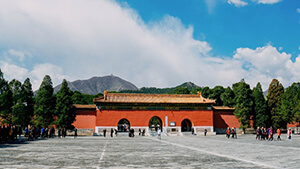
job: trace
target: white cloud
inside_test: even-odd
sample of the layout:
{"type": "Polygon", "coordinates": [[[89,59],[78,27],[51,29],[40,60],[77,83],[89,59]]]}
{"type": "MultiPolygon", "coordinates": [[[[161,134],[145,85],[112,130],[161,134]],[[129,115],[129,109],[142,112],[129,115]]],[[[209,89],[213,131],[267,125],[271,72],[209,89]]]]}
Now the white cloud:
{"type": "Polygon", "coordinates": [[[0,66],[1,70],[4,74],[5,79],[11,81],[9,80],[16,79],[21,80],[25,79],[28,73],[28,70],[26,69],[13,64],[10,64],[6,62],[2,61],[0,61],[0,66]]]}
{"type": "Polygon", "coordinates": [[[246,78],[253,87],[258,81],[262,83],[265,89],[266,89],[273,78],[279,79],[284,86],[287,86],[294,82],[298,81],[297,78],[300,74],[299,70],[300,68],[300,59],[299,55],[295,62],[291,62],[291,55],[284,52],[280,52],[274,47],[270,45],[266,45],[268,46],[260,47],[256,48],[255,50],[247,48],[239,48],[237,49],[233,59],[238,61],[242,64],[244,68],[246,67],[248,75],[245,76],[245,80],[246,78]]]}
{"type": "Polygon", "coordinates": [[[62,79],[67,79],[68,77],[64,75],[63,76],[63,71],[61,67],[47,63],[43,64],[41,64],[35,65],[33,70],[29,72],[29,76],[31,80],[33,89],[37,90],[39,88],[42,81],[45,75],[49,75],[54,85],[55,86],[61,83],[62,81],[62,79]]]}
{"type": "Polygon", "coordinates": [[[297,13],[300,13],[300,8],[297,8],[297,13]]]}
{"type": "Polygon", "coordinates": [[[283,50],[283,47],[278,47],[278,50],[281,51],[283,50]]]}
{"type": "Polygon", "coordinates": [[[240,7],[248,5],[248,3],[244,1],[240,0],[228,0],[228,3],[231,4],[235,5],[236,7],[240,7]]]}
{"type": "Polygon", "coordinates": [[[22,82],[28,77],[30,78],[32,85],[33,90],[37,90],[39,87],[45,75],[50,75],[51,78],[54,85],[57,85],[61,83],[63,78],[64,79],[68,78],[67,76],[63,75],[63,71],[61,67],[47,63],[43,64],[38,64],[34,66],[33,70],[30,71],[20,66],[1,61],[0,62],[0,66],[1,70],[4,74],[4,78],[9,81],[16,79],[22,82]]]}
{"type": "Polygon", "coordinates": [[[281,0],[258,0],[258,3],[261,4],[273,4],[283,1],[281,0]]]}
{"type": "MultiPolygon", "coordinates": [[[[192,26],[183,25],[180,19],[170,16],[165,16],[161,20],[148,23],[144,23],[136,12],[127,6],[122,6],[114,1],[108,0],[97,1],[69,0],[62,1],[58,0],[44,1],[33,0],[25,1],[11,0],[0,6],[1,13],[0,18],[0,44],[6,44],[7,48],[3,50],[23,48],[15,51],[34,51],[33,58],[29,66],[15,65],[15,70],[21,70],[14,73],[8,68],[3,71],[8,77],[19,73],[18,78],[30,77],[35,91],[39,87],[43,78],[46,74],[50,75],[54,85],[58,85],[65,78],[70,81],[80,79],[87,79],[93,76],[100,76],[114,74],[132,82],[139,87],[146,86],[166,87],[174,86],[186,81],[192,81],[202,86],[213,86],[218,85],[229,86],[243,78],[252,85],[261,82],[266,86],[272,79],[277,77],[285,80],[285,84],[291,82],[299,77],[298,70],[300,62],[299,56],[295,63],[290,61],[290,55],[283,52],[278,52],[275,47],[269,45],[255,49],[243,48],[237,49],[234,58],[218,58],[210,55],[212,48],[207,42],[194,39],[193,35],[194,31],[192,26]]],[[[16,55],[23,56],[20,52],[11,52],[16,55]]],[[[1,69],[6,66],[2,61],[1,69]]],[[[215,1],[209,5],[214,5],[215,1]]],[[[26,53],[24,63],[26,63],[26,53]]]]}

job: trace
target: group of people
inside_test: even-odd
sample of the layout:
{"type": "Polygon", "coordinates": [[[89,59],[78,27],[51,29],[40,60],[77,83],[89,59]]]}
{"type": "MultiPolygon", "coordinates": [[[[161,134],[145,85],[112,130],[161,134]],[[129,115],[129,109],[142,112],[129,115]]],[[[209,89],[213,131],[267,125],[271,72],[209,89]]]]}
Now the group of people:
{"type": "MultiPolygon", "coordinates": [[[[256,140],[265,140],[270,141],[274,140],[274,137],[273,137],[275,130],[274,131],[272,126],[268,128],[261,127],[257,127],[256,132],[256,140]]],[[[282,132],[280,128],[279,127],[276,131],[277,136],[277,140],[281,140],[281,134],[282,132]]],[[[292,130],[290,127],[287,131],[287,135],[288,139],[291,139],[292,134],[292,130]]]]}
{"type": "Polygon", "coordinates": [[[139,129],[139,136],[145,136],[145,129],[142,129],[144,130],[139,129]]]}
{"type": "Polygon", "coordinates": [[[2,142],[6,142],[10,140],[12,141],[16,141],[18,134],[20,138],[21,135],[22,133],[22,128],[19,126],[9,126],[1,125],[0,128],[0,143],[2,142]]]}
{"type": "Polygon", "coordinates": [[[230,136],[232,137],[230,138],[237,139],[237,137],[236,128],[234,127],[230,128],[229,126],[226,130],[226,136],[229,140],[230,136]]]}
{"type": "MultiPolygon", "coordinates": [[[[116,129],[115,129],[111,128],[110,134],[112,138],[114,134],[114,132],[116,137],[118,132],[116,129]]],[[[107,130],[105,128],[103,131],[103,136],[106,137],[107,130]]]]}
{"type": "MultiPolygon", "coordinates": [[[[126,128],[126,131],[128,131],[128,136],[130,137],[134,137],[135,136],[135,132],[133,128],[129,128],[128,130],[126,128]]],[[[114,133],[116,137],[118,134],[118,130],[113,128],[111,128],[110,132],[110,136],[113,137],[114,137],[114,133]]],[[[145,136],[145,129],[141,130],[140,128],[139,130],[139,136],[145,136]]],[[[103,129],[103,136],[106,137],[107,131],[106,129],[103,129]]],[[[124,129],[123,131],[125,131],[124,129]]]]}
{"type": "MultiPolygon", "coordinates": [[[[0,143],[5,142],[12,141],[13,143],[16,139],[17,140],[21,141],[21,135],[25,134],[24,135],[29,141],[33,141],[35,139],[42,138],[53,138],[57,135],[55,135],[55,130],[57,130],[53,127],[47,128],[31,126],[33,127],[25,127],[25,129],[23,131],[21,126],[14,126],[16,125],[9,126],[1,125],[0,128],[0,143]]],[[[58,129],[58,133],[57,133],[59,138],[63,138],[67,136],[67,129],[65,128],[61,128],[63,129],[58,129]]],[[[77,137],[77,130],[75,127],[74,132],[74,137],[77,137]]]]}

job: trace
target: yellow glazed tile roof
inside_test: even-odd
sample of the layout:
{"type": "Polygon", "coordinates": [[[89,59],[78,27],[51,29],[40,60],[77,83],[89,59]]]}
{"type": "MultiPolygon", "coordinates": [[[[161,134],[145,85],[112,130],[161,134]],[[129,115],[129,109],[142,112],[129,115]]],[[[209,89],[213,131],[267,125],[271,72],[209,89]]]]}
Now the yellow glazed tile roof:
{"type": "Polygon", "coordinates": [[[215,103],[215,100],[212,100],[208,98],[203,98],[199,92],[198,95],[182,94],[137,94],[117,93],[111,93],[105,92],[104,96],[99,98],[95,98],[93,102],[103,102],[124,103],[211,103],[215,103]]]}
{"type": "Polygon", "coordinates": [[[77,109],[96,109],[96,105],[86,105],[74,104],[73,106],[77,109]]]}

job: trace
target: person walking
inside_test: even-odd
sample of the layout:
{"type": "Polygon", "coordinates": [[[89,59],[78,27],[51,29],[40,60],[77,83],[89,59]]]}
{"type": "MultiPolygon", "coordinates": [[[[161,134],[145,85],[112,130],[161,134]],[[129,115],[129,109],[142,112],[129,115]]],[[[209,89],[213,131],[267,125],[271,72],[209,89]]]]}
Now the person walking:
{"type": "Polygon", "coordinates": [[[158,139],[161,140],[161,131],[159,127],[157,131],[158,137],[158,139]]]}
{"type": "Polygon", "coordinates": [[[231,132],[230,127],[227,127],[226,133],[226,137],[229,139],[230,138],[230,134],[231,132]]]}
{"type": "Polygon", "coordinates": [[[281,137],[280,139],[281,135],[281,131],[279,127],[277,130],[277,140],[281,140],[281,137]]]}
{"type": "Polygon", "coordinates": [[[289,140],[291,140],[292,134],[292,130],[293,129],[289,128],[287,134],[289,140]]]}
{"type": "Polygon", "coordinates": [[[75,128],[74,131],[74,138],[77,138],[77,128],[75,128]]]}
{"type": "Polygon", "coordinates": [[[103,132],[103,136],[106,137],[106,129],[104,129],[103,132]]]}
{"type": "Polygon", "coordinates": [[[112,138],[113,136],[114,131],[112,127],[111,130],[111,134],[110,132],[111,136],[112,138]]]}
{"type": "Polygon", "coordinates": [[[204,135],[205,137],[207,133],[207,129],[204,129],[204,135]]]}

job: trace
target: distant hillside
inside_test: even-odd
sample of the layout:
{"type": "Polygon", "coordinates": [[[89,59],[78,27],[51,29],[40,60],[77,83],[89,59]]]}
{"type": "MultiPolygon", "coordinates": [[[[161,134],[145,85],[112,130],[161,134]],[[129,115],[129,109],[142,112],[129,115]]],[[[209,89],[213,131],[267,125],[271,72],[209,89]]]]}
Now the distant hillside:
{"type": "Polygon", "coordinates": [[[201,87],[191,82],[186,82],[176,87],[185,87],[189,89],[190,90],[197,88],[199,88],[201,87]]]}
{"type": "Polygon", "coordinates": [[[148,87],[143,87],[137,90],[123,90],[119,92],[124,93],[138,93],[155,94],[173,94],[176,88],[181,87],[185,87],[189,89],[190,90],[197,89],[195,88],[200,88],[199,86],[191,82],[186,82],[182,84],[175,87],[168,88],[164,88],[148,87]]]}
{"type": "MultiPolygon", "coordinates": [[[[78,91],[82,93],[87,94],[95,95],[99,93],[103,93],[105,89],[106,90],[112,91],[131,90],[138,90],[138,89],[135,85],[116,76],[110,75],[112,76],[97,77],[93,77],[87,80],[77,80],[73,82],[68,82],[69,88],[73,91],[78,91]]],[[[54,88],[54,93],[57,93],[60,88],[61,88],[61,84],[55,87],[54,88]]]]}

